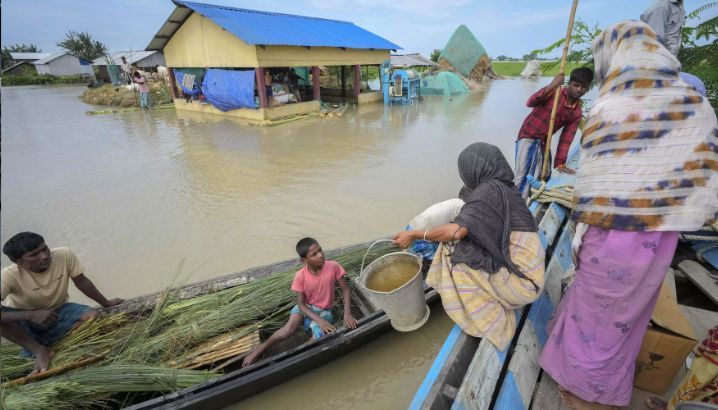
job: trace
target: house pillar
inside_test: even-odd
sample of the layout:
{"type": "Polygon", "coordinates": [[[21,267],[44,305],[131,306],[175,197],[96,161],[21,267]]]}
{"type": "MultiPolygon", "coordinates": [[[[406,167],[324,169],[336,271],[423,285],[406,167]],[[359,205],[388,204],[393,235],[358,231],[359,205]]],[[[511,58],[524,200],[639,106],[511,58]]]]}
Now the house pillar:
{"type": "Polygon", "coordinates": [[[264,70],[261,66],[255,69],[256,80],[257,86],[257,90],[260,102],[260,108],[268,108],[268,98],[266,90],[266,85],[264,75],[264,70]]]}
{"type": "Polygon", "coordinates": [[[180,95],[179,95],[175,77],[174,68],[168,67],[167,69],[168,71],[169,83],[173,98],[179,98],[180,95]]]}
{"type": "Polygon", "coordinates": [[[320,99],[320,71],[318,66],[313,66],[311,67],[312,73],[312,78],[313,96],[313,100],[319,101],[320,99]]]}
{"type": "Polygon", "coordinates": [[[353,84],[354,96],[356,98],[358,98],[361,92],[361,66],[359,65],[354,65],[354,80],[353,84]]]}
{"type": "Polygon", "coordinates": [[[341,79],[341,95],[342,97],[346,97],[346,66],[342,65],[341,68],[341,75],[340,73],[341,79]]]}

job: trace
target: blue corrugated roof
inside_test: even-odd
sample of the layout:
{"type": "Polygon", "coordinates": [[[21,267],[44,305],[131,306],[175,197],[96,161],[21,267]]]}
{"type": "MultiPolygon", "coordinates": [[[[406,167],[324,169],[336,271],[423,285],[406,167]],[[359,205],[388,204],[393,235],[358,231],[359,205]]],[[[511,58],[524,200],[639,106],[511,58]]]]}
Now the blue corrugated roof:
{"type": "Polygon", "coordinates": [[[350,22],[260,11],[174,0],[175,5],[186,7],[200,14],[239,38],[248,44],[264,45],[315,46],[352,48],[397,50],[401,47],[350,22]]]}

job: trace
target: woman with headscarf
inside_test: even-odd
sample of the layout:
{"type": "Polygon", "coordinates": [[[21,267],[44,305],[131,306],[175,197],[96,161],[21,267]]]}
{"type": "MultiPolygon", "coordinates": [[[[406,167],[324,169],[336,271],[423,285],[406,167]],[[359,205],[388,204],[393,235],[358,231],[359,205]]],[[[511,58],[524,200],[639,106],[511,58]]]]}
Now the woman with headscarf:
{"type": "Polygon", "coordinates": [[[560,303],[552,322],[549,337],[538,362],[559,385],[563,399],[570,408],[616,408],[630,403],[636,359],[662,284],[676,247],[679,231],[696,230],[715,217],[718,210],[718,132],[715,113],[706,100],[691,86],[679,79],[680,63],[659,41],[650,27],[641,22],[629,21],[610,26],[595,39],[592,46],[600,95],[589,113],[581,141],[582,147],[575,188],[573,217],[577,223],[574,245],[579,244],[576,259],[576,277],[560,303]]]}
{"type": "Polygon", "coordinates": [[[405,248],[414,240],[421,239],[441,242],[428,273],[426,282],[439,292],[446,312],[467,334],[488,339],[499,349],[504,350],[509,345],[516,328],[515,310],[537,299],[544,286],[544,250],[540,242],[535,222],[513,182],[513,172],[500,150],[492,145],[479,142],[468,146],[459,154],[458,165],[459,175],[465,185],[460,194],[465,203],[453,222],[432,229],[402,231],[394,236],[395,244],[405,248]]]}

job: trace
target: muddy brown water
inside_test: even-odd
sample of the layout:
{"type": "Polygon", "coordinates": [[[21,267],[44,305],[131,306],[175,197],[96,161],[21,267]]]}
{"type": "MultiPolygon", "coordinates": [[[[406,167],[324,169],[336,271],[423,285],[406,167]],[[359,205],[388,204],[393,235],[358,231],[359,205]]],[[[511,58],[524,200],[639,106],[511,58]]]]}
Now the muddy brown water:
{"type": "MultiPolygon", "coordinates": [[[[51,247],[68,246],[78,254],[86,273],[106,296],[128,298],[156,291],[169,284],[197,281],[292,257],[297,239],[306,236],[316,237],[324,248],[333,248],[390,235],[403,228],[414,215],[434,203],[456,196],[461,185],[456,164],[458,153],[467,145],[478,140],[497,144],[512,164],[515,135],[528,111],[523,102],[546,81],[539,82],[508,80],[490,82],[484,90],[453,98],[428,98],[418,105],[386,107],[380,104],[349,108],[343,117],[332,119],[312,118],[273,127],[253,127],[239,121],[168,110],[89,116],[84,112],[95,108],[78,100],[83,87],[2,87],[2,208],[0,231],[2,243],[14,233],[27,230],[42,233],[51,247]]],[[[419,331],[405,335],[393,331],[357,353],[273,390],[246,404],[275,400],[270,408],[295,407],[306,398],[305,408],[331,407],[391,408],[408,403],[450,327],[448,319],[434,307],[431,321],[419,331]],[[310,397],[308,391],[323,392],[310,397]]],[[[70,296],[73,301],[92,303],[71,286],[70,296]]],[[[10,264],[3,254],[2,267],[10,264]]]]}
{"type": "Polygon", "coordinates": [[[404,285],[411,279],[417,275],[420,265],[416,262],[406,262],[399,261],[387,265],[371,274],[366,281],[366,287],[371,290],[381,292],[390,292],[404,285]]]}

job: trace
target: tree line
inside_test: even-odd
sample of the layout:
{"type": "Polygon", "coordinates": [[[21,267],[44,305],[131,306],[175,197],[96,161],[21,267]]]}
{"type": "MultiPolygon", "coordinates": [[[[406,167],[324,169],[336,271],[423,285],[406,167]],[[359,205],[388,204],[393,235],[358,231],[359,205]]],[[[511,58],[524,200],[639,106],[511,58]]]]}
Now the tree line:
{"type": "MultiPolygon", "coordinates": [[[[91,61],[108,54],[108,49],[105,44],[95,39],[87,32],[80,32],[69,30],[66,34],[64,39],[56,44],[57,46],[71,54],[86,60],[91,61]]],[[[2,70],[16,63],[10,53],[21,52],[27,52],[38,53],[43,51],[34,44],[17,43],[17,44],[2,47],[2,70]]]]}

